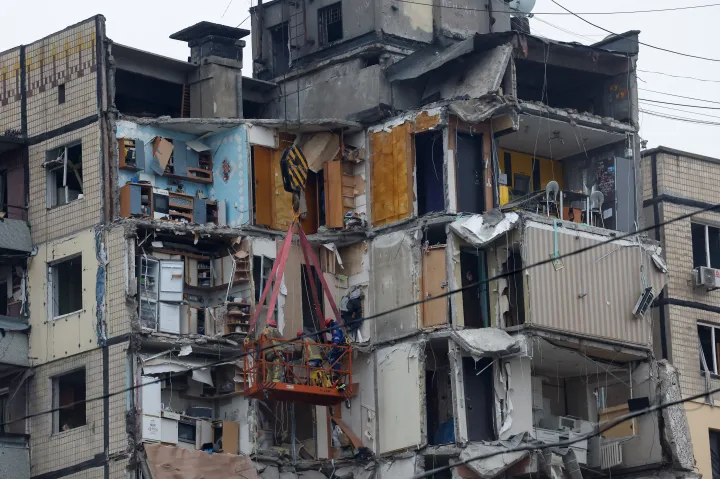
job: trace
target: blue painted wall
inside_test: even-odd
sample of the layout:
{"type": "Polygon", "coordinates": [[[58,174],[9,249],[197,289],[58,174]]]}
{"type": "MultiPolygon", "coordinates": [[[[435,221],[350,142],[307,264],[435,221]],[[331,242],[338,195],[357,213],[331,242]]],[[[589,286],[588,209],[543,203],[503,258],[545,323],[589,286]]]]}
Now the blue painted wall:
{"type": "MultiPolygon", "coordinates": [[[[245,126],[241,125],[235,128],[203,138],[201,142],[210,147],[213,155],[213,185],[198,184],[186,181],[182,182],[183,192],[194,197],[200,190],[209,200],[226,201],[226,217],[228,226],[240,226],[250,221],[250,209],[251,205],[248,192],[249,178],[249,151],[245,126]],[[225,181],[223,173],[223,163],[225,159],[230,166],[229,179],[225,181]]],[[[157,136],[181,141],[198,140],[197,136],[146,125],[139,125],[121,119],[117,124],[116,138],[134,139],[144,142],[146,163],[144,171],[136,172],[118,169],[119,187],[134,179],[138,179],[141,173],[154,176],[155,187],[177,192],[178,181],[155,174],[149,167],[152,156],[152,139],[157,136]]]]}

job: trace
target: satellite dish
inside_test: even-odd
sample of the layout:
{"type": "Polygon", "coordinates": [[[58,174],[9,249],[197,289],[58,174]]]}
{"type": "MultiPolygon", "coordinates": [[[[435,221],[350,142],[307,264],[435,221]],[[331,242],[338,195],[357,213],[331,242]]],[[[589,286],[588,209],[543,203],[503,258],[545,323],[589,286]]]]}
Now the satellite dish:
{"type": "Polygon", "coordinates": [[[513,11],[512,15],[519,16],[526,16],[531,15],[531,12],[535,5],[536,0],[510,0],[508,4],[509,9],[513,11]]]}

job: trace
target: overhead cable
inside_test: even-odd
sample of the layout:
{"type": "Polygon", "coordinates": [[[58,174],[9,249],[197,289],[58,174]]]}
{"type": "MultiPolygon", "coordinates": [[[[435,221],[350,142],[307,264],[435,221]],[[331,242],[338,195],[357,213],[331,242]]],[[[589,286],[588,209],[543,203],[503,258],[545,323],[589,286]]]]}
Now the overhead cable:
{"type": "Polygon", "coordinates": [[[449,465],[439,467],[414,476],[411,479],[422,479],[454,468],[475,461],[486,459],[504,454],[519,452],[541,450],[551,448],[566,448],[583,441],[599,436],[604,432],[625,422],[644,415],[688,402],[707,397],[720,391],[719,387],[704,392],[672,401],[651,406],[619,417],[604,424],[602,427],[598,424],[593,432],[585,434],[579,435],[572,439],[550,443],[519,446],[514,448],[502,449],[490,453],[474,456],[449,465]]]}
{"type": "MultiPolygon", "coordinates": [[[[696,5],[690,6],[655,9],[624,11],[598,12],[581,12],[582,15],[607,15],[630,14],[639,14],[665,12],[716,7],[720,6],[720,3],[714,3],[712,4],[696,5]]],[[[465,7],[449,5],[433,5],[428,3],[414,0],[394,0],[398,2],[413,4],[438,8],[453,9],[457,10],[474,11],[489,12],[488,8],[481,8],[465,7]]],[[[563,12],[532,12],[531,15],[574,15],[573,13],[563,12]]],[[[493,13],[519,14],[514,10],[493,10],[493,13]]]]}
{"type": "MultiPolygon", "coordinates": [[[[352,324],[359,324],[363,321],[373,320],[399,311],[453,295],[463,291],[507,277],[547,264],[554,263],[558,260],[578,255],[620,240],[636,236],[640,233],[651,231],[679,221],[688,219],[696,215],[720,209],[720,204],[715,204],[677,217],[630,233],[622,234],[586,247],[581,248],[574,251],[556,256],[513,270],[495,275],[485,280],[476,282],[427,298],[415,301],[369,316],[348,322],[352,324]]],[[[117,391],[78,401],[63,406],[41,411],[0,423],[1,427],[17,422],[53,413],[64,409],[68,409],[80,404],[98,401],[135,390],[151,384],[160,383],[169,378],[186,376],[187,372],[216,366],[241,359],[251,353],[255,354],[264,352],[275,348],[283,344],[290,344],[299,339],[315,337],[345,326],[338,323],[334,326],[317,331],[301,335],[294,339],[285,341],[275,340],[276,344],[246,352],[209,363],[190,368],[183,372],[170,374],[168,377],[124,388],[117,391]]]]}
{"type": "MultiPolygon", "coordinates": [[[[676,51],[661,47],[635,40],[638,44],[661,51],[681,56],[708,61],[716,62],[720,62],[720,59],[705,57],[676,51]]],[[[619,36],[618,34],[596,24],[567,9],[555,0],[550,0],[555,4],[581,20],[596,28],[597,28],[615,36],[619,36]]]]}

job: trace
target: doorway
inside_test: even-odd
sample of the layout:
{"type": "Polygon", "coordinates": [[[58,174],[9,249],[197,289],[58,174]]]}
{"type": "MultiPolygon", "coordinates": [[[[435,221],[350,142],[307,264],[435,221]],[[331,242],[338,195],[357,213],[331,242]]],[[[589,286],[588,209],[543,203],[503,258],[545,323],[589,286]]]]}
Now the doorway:
{"type": "Polygon", "coordinates": [[[476,136],[466,134],[458,134],[456,142],[456,161],[457,203],[458,213],[481,213],[485,212],[484,164],[482,135],[476,136]]]}
{"type": "Polygon", "coordinates": [[[445,208],[443,180],[444,154],[442,131],[430,131],[414,135],[416,163],[417,196],[418,206],[418,217],[433,212],[442,212],[445,208]]]}
{"type": "Polygon", "coordinates": [[[468,441],[487,441],[495,439],[493,417],[494,413],[493,372],[492,359],[484,358],[476,362],[473,358],[463,357],[463,369],[464,389],[466,412],[468,441]]]}
{"type": "Polygon", "coordinates": [[[462,283],[463,288],[475,283],[480,283],[475,286],[462,290],[464,324],[466,328],[482,328],[489,327],[489,305],[488,286],[486,282],[487,276],[487,269],[486,252],[483,250],[469,249],[462,249],[460,256],[462,283]]]}

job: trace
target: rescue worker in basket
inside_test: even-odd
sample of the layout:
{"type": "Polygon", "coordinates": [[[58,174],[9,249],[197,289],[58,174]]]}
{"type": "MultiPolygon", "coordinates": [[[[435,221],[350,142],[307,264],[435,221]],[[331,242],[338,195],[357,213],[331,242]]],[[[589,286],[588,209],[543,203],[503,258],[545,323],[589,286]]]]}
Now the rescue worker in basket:
{"type": "Polygon", "coordinates": [[[328,360],[333,371],[335,371],[333,381],[336,387],[339,391],[343,391],[346,387],[344,380],[344,375],[342,372],[342,365],[344,361],[342,356],[346,349],[337,346],[346,346],[348,342],[346,337],[342,329],[335,320],[331,318],[327,318],[325,321],[326,330],[332,328],[329,332],[331,336],[331,340],[330,341],[333,346],[328,355],[328,360]]]}
{"type": "Polygon", "coordinates": [[[304,331],[298,331],[295,346],[294,357],[298,357],[301,371],[296,371],[304,378],[304,382],[309,385],[321,385],[322,381],[322,377],[320,369],[322,366],[323,357],[320,345],[315,341],[313,336],[303,337],[304,331]]]}
{"type": "Polygon", "coordinates": [[[273,346],[272,348],[265,351],[266,368],[265,379],[268,382],[281,382],[282,374],[282,365],[281,361],[282,353],[282,346],[276,346],[282,338],[282,335],[277,327],[277,322],[273,319],[269,319],[267,325],[261,336],[267,341],[261,343],[264,347],[273,346]]]}

